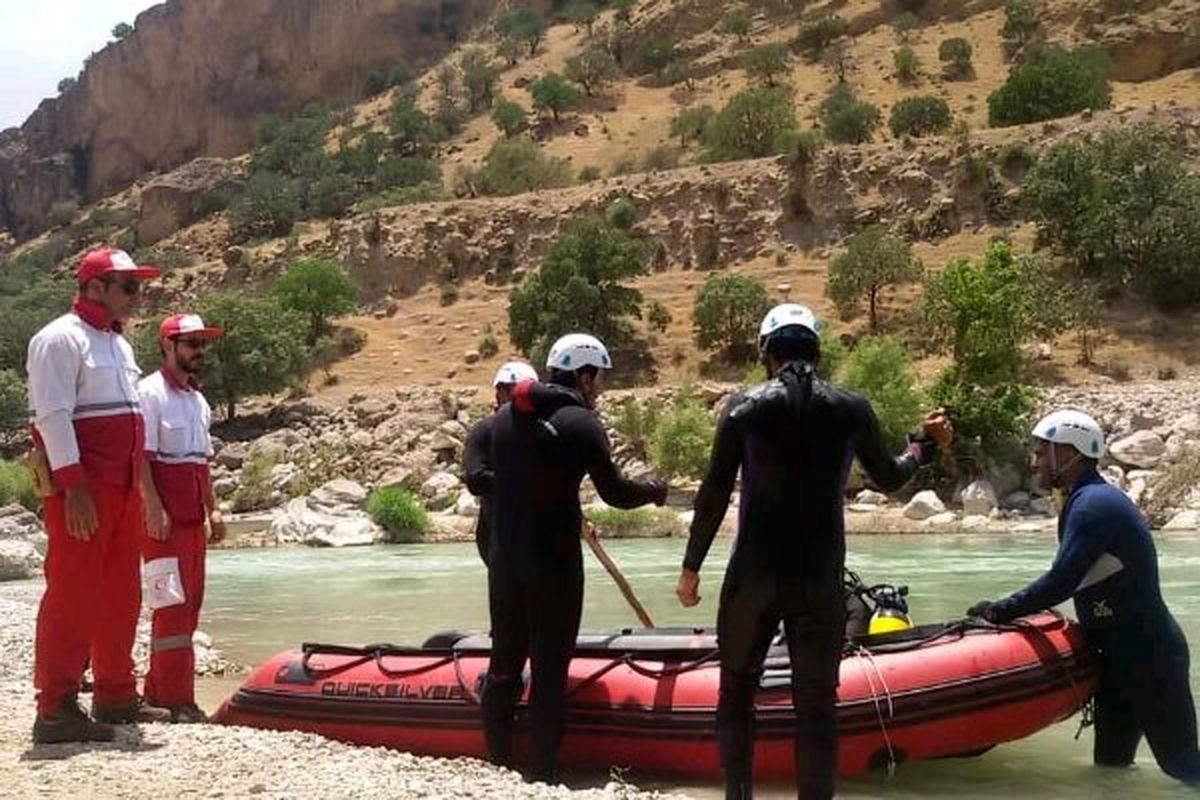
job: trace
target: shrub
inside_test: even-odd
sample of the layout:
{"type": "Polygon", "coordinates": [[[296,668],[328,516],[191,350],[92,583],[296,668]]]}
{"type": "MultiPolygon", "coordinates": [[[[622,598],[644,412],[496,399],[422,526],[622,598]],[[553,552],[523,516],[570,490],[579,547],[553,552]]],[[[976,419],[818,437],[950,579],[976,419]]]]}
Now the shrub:
{"type": "Polygon", "coordinates": [[[1108,79],[1111,62],[1101,49],[1086,49],[1069,52],[1053,48],[1042,48],[1013,70],[1005,83],[988,96],[989,124],[998,127],[1041,121],[1069,115],[1088,109],[1103,109],[1111,106],[1111,88],[1108,79]]]}
{"type": "Polygon", "coordinates": [[[667,308],[662,302],[655,300],[650,303],[648,309],[646,317],[650,329],[659,333],[665,332],[672,320],[672,316],[667,308]]]}
{"type": "Polygon", "coordinates": [[[274,463],[270,458],[262,454],[256,454],[248,459],[243,465],[239,475],[238,486],[231,499],[234,511],[238,512],[260,510],[270,507],[274,492],[271,482],[271,474],[274,463]]]}
{"type": "Polygon", "coordinates": [[[646,152],[642,159],[642,171],[664,171],[674,169],[679,165],[679,153],[677,149],[668,145],[658,145],[646,152]]]}
{"type": "Polygon", "coordinates": [[[639,45],[637,53],[637,64],[640,69],[654,72],[661,77],[666,68],[677,59],[677,54],[673,43],[667,40],[658,38],[651,38],[644,41],[639,45]]]}
{"type": "Polygon", "coordinates": [[[762,319],[771,306],[766,288],[762,281],[752,276],[730,273],[713,273],[707,279],[696,296],[693,308],[694,337],[698,347],[708,351],[720,350],[730,359],[745,358],[754,354],[757,331],[762,319]]]}
{"type": "Polygon", "coordinates": [[[775,87],[780,77],[787,74],[789,69],[790,55],[786,46],[779,43],[773,43],[756,47],[744,54],[742,64],[747,74],[759,80],[768,87],[775,87]]]}
{"type": "Polygon", "coordinates": [[[902,343],[890,337],[869,338],[860,341],[846,359],[839,382],[846,387],[863,395],[872,405],[885,438],[892,448],[898,448],[904,443],[906,434],[912,430],[920,420],[925,401],[917,385],[917,380],[911,357],[902,343]]]}
{"type": "Polygon", "coordinates": [[[374,522],[382,527],[387,535],[387,541],[395,543],[408,543],[420,541],[421,536],[429,527],[430,521],[427,513],[419,501],[409,492],[401,488],[393,487],[385,487],[374,490],[368,498],[366,508],[368,514],[374,522]]]}
{"type": "Polygon", "coordinates": [[[951,125],[951,116],[949,106],[944,99],[931,95],[903,98],[893,106],[889,120],[889,127],[893,135],[898,138],[905,135],[909,135],[917,137],[945,132],[951,125]]]}
{"type": "Polygon", "coordinates": [[[40,500],[34,488],[32,477],[23,463],[16,461],[0,460],[0,507],[11,504],[18,504],[30,511],[37,512],[40,500]]]}
{"type": "Polygon", "coordinates": [[[472,46],[463,51],[458,63],[461,83],[465,91],[470,113],[474,113],[481,108],[488,108],[492,106],[499,77],[499,71],[493,63],[491,58],[482,47],[472,46]]]}
{"type": "Polygon", "coordinates": [[[615,199],[608,205],[605,215],[606,222],[611,226],[618,229],[627,230],[636,222],[637,209],[632,200],[627,195],[621,195],[615,199]]]}
{"type": "Polygon", "coordinates": [[[412,186],[391,189],[356,203],[353,209],[355,213],[364,213],[381,209],[411,204],[433,202],[447,199],[446,194],[439,183],[423,182],[412,186]]]}
{"type": "Polygon", "coordinates": [[[67,227],[73,223],[80,210],[78,202],[74,200],[62,200],[54,203],[48,212],[47,219],[50,224],[55,227],[67,227]]]}
{"type": "Polygon", "coordinates": [[[60,80],[57,85],[57,90],[59,95],[63,95],[74,89],[77,84],[77,79],[73,77],[67,77],[60,80]]]}
{"type": "Polygon", "coordinates": [[[702,403],[682,393],[673,408],[663,414],[657,425],[652,439],[651,458],[656,469],[663,475],[696,478],[702,477],[706,469],[715,431],[715,423],[702,403]]]}
{"type": "Polygon", "coordinates": [[[481,358],[485,359],[489,359],[498,354],[500,350],[498,341],[495,336],[489,329],[484,334],[479,343],[477,348],[481,358]]]}
{"type": "Polygon", "coordinates": [[[709,161],[723,161],[762,157],[782,152],[787,143],[785,136],[796,128],[795,112],[790,93],[779,89],[757,88],[745,90],[733,96],[707,127],[703,139],[705,147],[704,158],[709,161]]]}
{"type": "Polygon", "coordinates": [[[732,12],[723,17],[719,25],[719,31],[726,35],[735,36],[739,42],[745,42],[750,33],[752,25],[750,18],[741,12],[732,12]]]}
{"type": "Polygon", "coordinates": [[[664,84],[672,86],[683,84],[688,91],[694,91],[696,87],[696,72],[690,60],[678,58],[673,61],[663,70],[661,79],[664,84]]]}
{"type": "Polygon", "coordinates": [[[891,22],[891,26],[895,32],[899,40],[903,42],[908,42],[912,31],[920,29],[923,25],[922,20],[911,12],[906,11],[899,14],[894,17],[891,22]]]}
{"type": "Polygon", "coordinates": [[[530,58],[534,56],[545,32],[546,24],[545,20],[541,13],[531,7],[521,7],[510,12],[501,17],[497,26],[498,32],[504,38],[523,43],[528,49],[528,54],[530,58]]]}
{"type": "Polygon", "coordinates": [[[1155,475],[1151,483],[1147,499],[1141,504],[1142,508],[1150,522],[1156,529],[1165,525],[1170,519],[1175,510],[1186,506],[1197,486],[1200,486],[1200,452],[1188,451],[1178,460],[1162,469],[1155,475]]]}
{"type": "Polygon", "coordinates": [[[939,44],[939,60],[945,64],[944,71],[945,77],[950,80],[961,80],[969,77],[973,71],[972,61],[973,49],[969,41],[960,37],[945,39],[939,44]]]}
{"type": "Polygon", "coordinates": [[[911,247],[907,242],[889,234],[883,226],[872,226],[849,239],[847,252],[834,258],[830,264],[826,293],[833,301],[843,316],[851,316],[858,311],[863,300],[867,300],[870,331],[878,330],[878,298],[886,288],[919,280],[923,271],[921,263],[913,254],[911,247]]]}
{"type": "Polygon", "coordinates": [[[28,423],[28,410],[27,389],[22,374],[15,369],[5,368],[0,370],[0,433],[20,430],[28,423]]]}
{"type": "Polygon", "coordinates": [[[602,178],[602,173],[599,167],[591,164],[580,169],[578,180],[581,183],[586,183],[598,180],[602,178]]]}
{"type": "Polygon", "coordinates": [[[597,46],[591,46],[578,55],[567,59],[564,72],[566,79],[579,84],[588,97],[602,90],[618,76],[619,68],[613,56],[604,48],[597,46]]]}
{"type": "Polygon", "coordinates": [[[395,87],[405,85],[413,80],[414,75],[410,67],[405,62],[398,62],[392,66],[376,68],[367,74],[364,88],[366,95],[376,95],[395,87]]]}
{"type": "Polygon", "coordinates": [[[1026,144],[1019,142],[1012,142],[1003,146],[999,155],[1000,166],[1003,173],[1010,178],[1018,179],[1024,176],[1039,161],[1037,156],[1026,144]]]}
{"type": "Polygon", "coordinates": [[[356,199],[358,191],[358,186],[354,179],[348,175],[337,173],[322,177],[310,187],[307,203],[308,208],[314,216],[326,218],[331,217],[339,217],[349,209],[356,199]]]}
{"type": "Polygon", "coordinates": [[[437,162],[429,158],[392,156],[384,159],[376,166],[372,181],[375,187],[382,190],[410,187],[428,183],[436,184],[440,182],[440,172],[437,162]]]}
{"type": "Polygon", "coordinates": [[[533,101],[534,109],[540,111],[549,110],[555,123],[559,121],[561,113],[577,106],[580,100],[580,95],[562,75],[550,71],[529,86],[529,91],[533,101]]]}
{"type": "Polygon", "coordinates": [[[615,431],[634,452],[637,458],[645,461],[649,456],[650,448],[662,411],[661,401],[649,398],[644,404],[633,397],[626,397],[610,416],[610,423],[615,431]]]}
{"type": "Polygon", "coordinates": [[[903,85],[914,85],[920,80],[920,61],[914,50],[909,45],[904,45],[893,52],[893,58],[896,78],[903,85]]]}
{"type": "Polygon", "coordinates": [[[1042,238],[1073,260],[1078,274],[1102,282],[1109,291],[1130,288],[1144,293],[1162,307],[1182,307],[1200,302],[1200,269],[1194,256],[1200,246],[1200,179],[1190,174],[1178,143],[1170,131],[1153,125],[1141,125],[1104,132],[1093,142],[1074,140],[1059,141],[1046,150],[1025,179],[1023,191],[1042,238]]]}
{"type": "Polygon", "coordinates": [[[276,237],[289,235],[300,212],[300,203],[296,186],[293,180],[272,172],[256,172],[248,179],[245,192],[231,207],[229,214],[234,237],[240,242],[261,236],[276,237]]]}
{"type": "Polygon", "coordinates": [[[880,119],[880,112],[874,105],[857,99],[848,83],[840,81],[821,104],[819,110],[824,135],[834,142],[857,144],[870,141],[880,119]]]}
{"type": "Polygon", "coordinates": [[[328,330],[330,318],[346,314],[353,310],[357,293],[356,288],[344,271],[333,262],[315,258],[294,261],[272,287],[272,293],[283,309],[297,312],[305,316],[309,323],[307,342],[311,345],[328,330]]]}
{"type": "Polygon", "coordinates": [[[686,147],[690,141],[696,141],[700,140],[716,115],[715,111],[710,105],[685,107],[670,122],[670,136],[679,138],[681,147],[686,147]]]}
{"type": "Polygon", "coordinates": [[[476,188],[483,194],[504,196],[542,189],[563,187],[570,184],[570,167],[564,160],[547,156],[536,143],[528,139],[517,138],[497,141],[485,157],[481,168],[476,176],[476,188]]]}
{"type": "Polygon", "coordinates": [[[331,122],[329,110],[317,105],[307,107],[287,121],[276,117],[267,117],[258,124],[256,131],[256,144],[250,163],[250,174],[262,172],[273,173],[290,178],[311,177],[318,173],[319,165],[326,160],[324,146],[331,122]]]}
{"type": "Polygon", "coordinates": [[[491,118],[496,127],[509,139],[524,131],[528,126],[527,111],[517,103],[505,100],[495,105],[492,111],[491,118]]]}
{"type": "Polygon", "coordinates": [[[807,13],[801,18],[800,25],[794,44],[810,61],[817,61],[831,43],[845,34],[847,28],[845,20],[826,11],[815,11],[807,13]]]}
{"type": "Polygon", "coordinates": [[[1036,9],[1032,0],[1006,0],[1004,9],[1005,21],[1001,33],[1003,39],[1010,43],[1010,48],[1019,48],[1029,41],[1038,28],[1038,23],[1036,9]]]}
{"type": "Polygon", "coordinates": [[[645,243],[599,220],[581,217],[552,244],[539,270],[526,278],[510,292],[509,333],[512,343],[535,363],[540,361],[555,338],[573,330],[586,330],[599,337],[613,351],[632,344],[635,338],[631,319],[641,317],[642,294],[624,282],[647,272],[647,248],[645,243]]]}
{"type": "Polygon", "coordinates": [[[406,96],[398,96],[394,99],[388,120],[388,126],[393,152],[403,157],[427,156],[436,137],[434,124],[427,114],[417,107],[413,98],[406,96]]]}
{"type": "Polygon", "coordinates": [[[585,28],[589,39],[593,37],[594,26],[599,14],[598,6],[588,0],[574,0],[566,9],[564,17],[578,29],[585,28]]]}
{"type": "Polygon", "coordinates": [[[124,22],[122,22],[115,25],[111,31],[112,37],[118,41],[123,41],[133,34],[134,30],[133,26],[124,22]]]}
{"type": "Polygon", "coordinates": [[[584,509],[584,517],[603,533],[613,537],[626,538],[633,536],[652,537],[668,537],[685,530],[677,514],[665,509],[653,508],[623,509],[589,506],[584,509]]]}

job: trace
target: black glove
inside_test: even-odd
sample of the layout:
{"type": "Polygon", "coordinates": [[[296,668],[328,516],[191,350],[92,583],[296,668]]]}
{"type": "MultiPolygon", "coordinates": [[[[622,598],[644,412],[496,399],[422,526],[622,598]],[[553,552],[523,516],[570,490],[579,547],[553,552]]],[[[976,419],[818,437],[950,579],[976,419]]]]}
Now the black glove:
{"type": "Polygon", "coordinates": [[[652,500],[656,506],[661,506],[665,505],[669,489],[669,483],[660,479],[653,479],[648,481],[651,491],[652,500]]]}
{"type": "Polygon", "coordinates": [[[966,610],[966,616],[985,619],[992,622],[991,608],[992,602],[987,600],[983,600],[976,603],[966,610]]]}
{"type": "Polygon", "coordinates": [[[921,428],[916,431],[909,434],[907,438],[910,450],[915,450],[919,465],[924,466],[932,462],[939,452],[938,444],[921,428]]]}

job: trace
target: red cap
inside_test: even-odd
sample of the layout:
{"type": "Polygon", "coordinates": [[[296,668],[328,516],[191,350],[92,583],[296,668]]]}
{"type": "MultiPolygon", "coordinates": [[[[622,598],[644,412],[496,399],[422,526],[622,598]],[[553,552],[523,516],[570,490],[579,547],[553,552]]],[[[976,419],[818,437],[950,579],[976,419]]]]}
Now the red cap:
{"type": "Polygon", "coordinates": [[[82,259],[77,270],[77,279],[80,284],[111,274],[120,274],[141,281],[146,281],[159,277],[161,270],[157,267],[136,265],[131,257],[124,251],[113,248],[103,248],[88,252],[82,259]]]}
{"type": "Polygon", "coordinates": [[[160,327],[160,338],[173,339],[183,335],[194,336],[206,339],[214,339],[220,337],[223,333],[223,328],[206,326],[200,316],[193,314],[176,314],[165,319],[160,327]]]}

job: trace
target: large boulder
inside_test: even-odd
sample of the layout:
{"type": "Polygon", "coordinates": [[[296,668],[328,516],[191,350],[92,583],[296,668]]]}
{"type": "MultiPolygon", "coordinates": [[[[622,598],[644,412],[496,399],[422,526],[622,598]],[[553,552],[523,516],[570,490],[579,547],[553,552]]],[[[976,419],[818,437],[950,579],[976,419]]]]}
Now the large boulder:
{"type": "Polygon", "coordinates": [[[335,479],[327,482],[312,492],[309,497],[311,505],[326,507],[345,507],[358,508],[365,504],[367,497],[367,490],[360,484],[354,481],[346,479],[335,479]]]}
{"type": "Polygon", "coordinates": [[[329,546],[334,547],[375,544],[383,539],[383,531],[362,511],[350,509],[335,512],[328,509],[319,509],[311,506],[307,497],[291,500],[273,516],[270,529],[272,535],[279,543],[300,543],[316,546],[329,546]]]}
{"type": "Polygon", "coordinates": [[[1145,469],[1153,469],[1160,462],[1166,451],[1166,445],[1161,436],[1151,431],[1142,430],[1133,433],[1114,442],[1109,449],[1110,454],[1115,460],[1128,467],[1137,467],[1145,469]]]}
{"type": "Polygon", "coordinates": [[[421,494],[429,507],[438,510],[444,509],[456,502],[463,483],[452,473],[442,471],[432,474],[421,486],[421,494]]]}
{"type": "Polygon", "coordinates": [[[947,511],[945,506],[936,493],[931,490],[924,490],[916,493],[903,510],[904,517],[915,520],[924,520],[947,511]]]}
{"type": "Polygon", "coordinates": [[[210,198],[219,193],[231,194],[238,189],[237,170],[233,163],[225,159],[204,157],[195,159],[167,174],[153,180],[142,189],[140,196],[141,204],[136,229],[138,246],[148,246],[190,225],[211,209],[210,198]]]}
{"type": "Polygon", "coordinates": [[[43,558],[32,542],[26,539],[14,539],[0,539],[0,581],[21,580],[32,578],[41,573],[43,558]]]}
{"type": "Polygon", "coordinates": [[[1163,527],[1165,530],[1200,530],[1200,511],[1194,510],[1184,510],[1174,515],[1163,527]]]}
{"type": "Polygon", "coordinates": [[[997,508],[997,499],[996,492],[991,483],[985,479],[978,479],[973,481],[965,487],[961,495],[964,516],[987,516],[997,508]]]}
{"type": "MultiPolygon", "coordinates": [[[[45,555],[48,541],[41,522],[36,515],[18,504],[12,504],[0,508],[0,541],[26,542],[33,548],[39,559],[45,555]]],[[[15,548],[12,553],[17,553],[15,548]]]]}

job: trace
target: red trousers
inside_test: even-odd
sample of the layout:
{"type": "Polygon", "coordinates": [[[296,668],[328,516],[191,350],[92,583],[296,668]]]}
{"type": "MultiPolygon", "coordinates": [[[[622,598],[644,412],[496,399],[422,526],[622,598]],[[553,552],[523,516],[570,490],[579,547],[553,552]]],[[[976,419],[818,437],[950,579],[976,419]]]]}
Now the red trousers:
{"type": "Polygon", "coordinates": [[[136,484],[124,487],[89,480],[87,484],[98,512],[99,526],[89,541],[78,541],[67,534],[64,496],[47,497],[43,508],[49,543],[44,568],[46,587],[39,607],[35,644],[35,680],[38,713],[51,716],[66,697],[78,693],[84,666],[90,657],[94,680],[94,701],[103,705],[130,702],[137,695],[132,654],[141,600],[140,550],[144,527],[142,496],[136,484]]]}
{"type": "Polygon", "coordinates": [[[152,627],[150,669],[145,679],[144,695],[152,704],[167,707],[194,703],[194,653],[192,639],[198,625],[204,590],[206,535],[204,523],[173,523],[167,541],[155,541],[146,536],[143,554],[146,561],[164,557],[178,558],[180,578],[185,598],[184,603],[155,610],[152,616],[152,627]]]}

